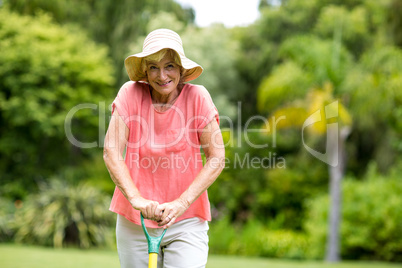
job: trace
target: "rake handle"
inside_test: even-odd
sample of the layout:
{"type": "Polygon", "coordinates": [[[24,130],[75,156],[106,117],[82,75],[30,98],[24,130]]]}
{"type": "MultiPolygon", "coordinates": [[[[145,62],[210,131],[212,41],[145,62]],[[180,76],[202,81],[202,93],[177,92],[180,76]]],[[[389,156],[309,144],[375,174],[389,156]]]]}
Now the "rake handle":
{"type": "Polygon", "coordinates": [[[144,233],[147,239],[148,245],[149,260],[148,267],[151,268],[157,268],[157,264],[158,254],[160,246],[162,239],[165,234],[167,229],[164,230],[162,234],[158,237],[154,237],[149,235],[147,230],[145,226],[144,219],[142,213],[140,213],[141,217],[141,222],[144,233]]]}
{"type": "Polygon", "coordinates": [[[156,253],[149,253],[149,257],[148,268],[157,268],[157,266],[158,254],[156,253]]]}

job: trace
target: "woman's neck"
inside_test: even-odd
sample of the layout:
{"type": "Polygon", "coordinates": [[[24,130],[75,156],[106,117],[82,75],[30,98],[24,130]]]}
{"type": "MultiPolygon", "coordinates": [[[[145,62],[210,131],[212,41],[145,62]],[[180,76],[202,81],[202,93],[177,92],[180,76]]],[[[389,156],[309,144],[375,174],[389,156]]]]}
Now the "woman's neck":
{"type": "Polygon", "coordinates": [[[179,96],[182,89],[182,86],[178,86],[178,88],[170,93],[165,95],[163,95],[159,93],[151,87],[150,86],[150,90],[152,101],[152,102],[158,109],[159,110],[165,110],[169,109],[171,105],[175,102],[178,97],[179,96]]]}
{"type": "Polygon", "coordinates": [[[178,90],[175,90],[170,93],[171,94],[164,95],[160,94],[156,91],[151,88],[151,96],[154,103],[161,104],[170,104],[176,99],[179,94],[178,90]]]}

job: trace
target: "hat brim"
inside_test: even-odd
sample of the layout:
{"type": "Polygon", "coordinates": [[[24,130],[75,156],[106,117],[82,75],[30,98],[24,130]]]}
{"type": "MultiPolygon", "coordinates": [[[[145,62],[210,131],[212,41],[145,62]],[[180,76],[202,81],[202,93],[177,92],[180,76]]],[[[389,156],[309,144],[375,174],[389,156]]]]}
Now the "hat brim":
{"type": "MultiPolygon", "coordinates": [[[[145,76],[141,75],[141,63],[143,59],[148,56],[158,52],[164,48],[160,49],[154,50],[149,50],[145,52],[138,53],[127,57],[124,62],[126,70],[131,81],[141,81],[148,82],[145,76]]],[[[200,65],[177,52],[174,48],[170,48],[176,51],[180,58],[182,67],[186,70],[184,75],[182,78],[182,82],[187,82],[195,79],[200,76],[203,71],[203,69],[200,65]]]]}

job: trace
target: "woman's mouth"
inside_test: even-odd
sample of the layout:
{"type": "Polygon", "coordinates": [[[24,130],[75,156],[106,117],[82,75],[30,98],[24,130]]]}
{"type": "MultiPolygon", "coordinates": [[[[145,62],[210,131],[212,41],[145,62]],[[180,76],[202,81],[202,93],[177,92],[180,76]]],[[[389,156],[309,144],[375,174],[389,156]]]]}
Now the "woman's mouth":
{"type": "Polygon", "coordinates": [[[169,82],[164,83],[160,84],[162,83],[158,83],[159,86],[166,86],[172,81],[167,81],[169,82]]]}

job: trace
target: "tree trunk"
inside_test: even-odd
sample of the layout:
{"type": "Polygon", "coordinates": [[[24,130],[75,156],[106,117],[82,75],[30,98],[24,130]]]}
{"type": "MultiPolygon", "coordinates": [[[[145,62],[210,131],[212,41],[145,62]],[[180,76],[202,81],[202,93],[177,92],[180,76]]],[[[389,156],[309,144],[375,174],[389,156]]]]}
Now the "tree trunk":
{"type": "Polygon", "coordinates": [[[343,127],[340,131],[339,140],[330,141],[330,145],[329,149],[331,154],[338,154],[333,157],[338,157],[338,165],[334,167],[329,165],[329,171],[330,181],[329,185],[330,199],[329,220],[329,224],[327,240],[326,255],[326,260],[329,262],[337,262],[341,260],[340,253],[340,237],[339,230],[340,232],[341,214],[342,192],[342,179],[344,175],[345,157],[346,159],[345,150],[345,142],[350,132],[350,127],[343,127]]]}

